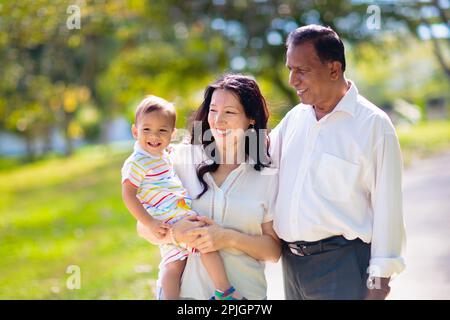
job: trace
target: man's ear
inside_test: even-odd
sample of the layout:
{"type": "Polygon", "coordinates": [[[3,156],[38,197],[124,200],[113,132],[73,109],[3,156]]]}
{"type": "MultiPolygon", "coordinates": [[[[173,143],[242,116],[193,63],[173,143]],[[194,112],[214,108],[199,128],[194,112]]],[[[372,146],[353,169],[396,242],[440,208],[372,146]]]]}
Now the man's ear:
{"type": "Polygon", "coordinates": [[[330,78],[331,80],[335,81],[339,79],[340,75],[342,72],[342,66],[341,62],[337,61],[332,61],[334,62],[329,62],[330,78]]]}
{"type": "Polygon", "coordinates": [[[134,123],[133,122],[131,129],[132,134],[135,139],[139,138],[138,137],[138,131],[134,123]]]}

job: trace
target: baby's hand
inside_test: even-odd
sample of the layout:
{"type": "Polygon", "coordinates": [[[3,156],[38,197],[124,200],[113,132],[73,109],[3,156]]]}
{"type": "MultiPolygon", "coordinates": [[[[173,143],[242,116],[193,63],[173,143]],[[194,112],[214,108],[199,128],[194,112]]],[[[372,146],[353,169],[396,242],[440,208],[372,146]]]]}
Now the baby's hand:
{"type": "Polygon", "coordinates": [[[158,219],[153,219],[149,227],[153,234],[159,239],[161,239],[165,237],[167,232],[170,227],[170,225],[162,221],[156,220],[158,219]]]}

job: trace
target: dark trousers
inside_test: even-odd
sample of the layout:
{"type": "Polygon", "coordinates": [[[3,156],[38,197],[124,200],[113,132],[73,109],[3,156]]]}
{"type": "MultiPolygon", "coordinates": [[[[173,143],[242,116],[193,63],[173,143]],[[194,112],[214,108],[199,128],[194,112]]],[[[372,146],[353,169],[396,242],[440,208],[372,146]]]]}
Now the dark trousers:
{"type": "Polygon", "coordinates": [[[314,299],[337,300],[347,300],[364,299],[367,291],[367,287],[366,282],[368,277],[367,270],[370,258],[370,245],[358,240],[349,241],[347,245],[341,247],[336,249],[307,256],[299,256],[292,253],[284,240],[282,247],[282,262],[285,296],[287,300],[307,300],[314,299]]]}

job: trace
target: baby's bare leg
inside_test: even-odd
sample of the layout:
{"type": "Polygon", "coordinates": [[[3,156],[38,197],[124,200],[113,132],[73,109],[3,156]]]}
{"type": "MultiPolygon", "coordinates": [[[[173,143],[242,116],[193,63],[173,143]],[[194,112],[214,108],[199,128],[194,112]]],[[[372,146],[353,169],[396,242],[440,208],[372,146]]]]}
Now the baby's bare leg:
{"type": "Polygon", "coordinates": [[[162,300],[175,300],[179,299],[180,290],[181,282],[181,277],[183,273],[186,263],[186,259],[184,260],[179,260],[168,263],[164,266],[164,271],[163,271],[161,284],[162,288],[162,300]]]}
{"type": "Polygon", "coordinates": [[[218,251],[205,254],[201,254],[202,262],[215,285],[216,289],[215,295],[216,299],[223,300],[227,300],[231,296],[237,300],[243,299],[243,296],[232,287],[228,279],[222,259],[218,251]]]}
{"type": "Polygon", "coordinates": [[[204,266],[212,280],[214,284],[216,289],[223,291],[225,291],[231,287],[225,269],[221,256],[218,252],[209,252],[211,253],[201,254],[201,259],[204,266]]]}

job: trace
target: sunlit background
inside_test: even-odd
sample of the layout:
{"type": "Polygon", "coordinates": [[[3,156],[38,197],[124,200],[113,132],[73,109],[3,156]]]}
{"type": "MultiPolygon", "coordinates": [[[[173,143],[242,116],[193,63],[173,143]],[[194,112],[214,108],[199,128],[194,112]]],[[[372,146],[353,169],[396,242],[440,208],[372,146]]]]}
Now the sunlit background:
{"type": "MultiPolygon", "coordinates": [[[[410,245],[406,254],[408,269],[394,281],[392,299],[450,299],[450,248],[447,233],[450,228],[449,204],[450,188],[450,85],[450,4],[448,0],[426,1],[312,1],[239,0],[149,1],[69,1],[56,0],[0,1],[0,299],[153,299],[160,251],[136,236],[134,219],[125,208],[120,197],[120,169],[132,146],[130,128],[136,105],[145,95],[154,94],[174,102],[178,113],[177,128],[188,128],[189,117],[202,101],[204,87],[225,72],[238,72],[253,75],[260,85],[271,110],[270,127],[274,127],[289,109],[299,102],[294,91],[288,85],[284,42],[289,32],[302,25],[314,23],[332,26],[341,36],[346,46],[347,67],[346,76],[356,82],[360,93],[386,111],[397,127],[405,163],[405,216],[410,244],[427,246],[425,255],[418,256],[410,245]]],[[[269,297],[278,298],[279,274],[269,273],[269,297]]]]}

